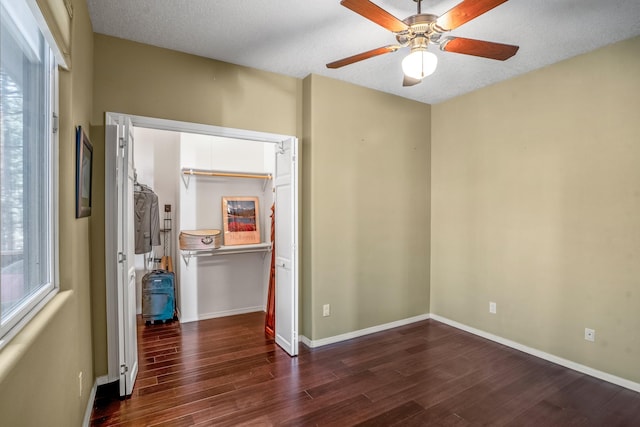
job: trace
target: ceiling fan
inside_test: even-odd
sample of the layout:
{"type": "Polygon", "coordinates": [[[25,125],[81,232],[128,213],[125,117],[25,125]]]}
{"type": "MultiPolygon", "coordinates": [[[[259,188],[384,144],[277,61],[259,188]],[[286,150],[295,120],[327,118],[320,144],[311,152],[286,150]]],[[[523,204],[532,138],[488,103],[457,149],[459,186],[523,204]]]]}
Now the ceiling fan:
{"type": "Polygon", "coordinates": [[[403,86],[412,86],[421,82],[423,78],[433,73],[437,65],[437,56],[426,50],[429,44],[437,45],[443,51],[476,56],[503,61],[515,55],[519,48],[518,46],[466,38],[449,36],[443,37],[444,33],[448,32],[476,18],[508,0],[464,0],[442,15],[438,16],[421,12],[421,0],[414,0],[417,4],[417,14],[408,17],[402,21],[368,0],[342,0],[340,4],[394,33],[399,44],[381,47],[326,64],[328,68],[336,69],[366,59],[395,51],[404,47],[410,47],[410,54],[404,58],[402,64],[404,75],[403,86]]]}

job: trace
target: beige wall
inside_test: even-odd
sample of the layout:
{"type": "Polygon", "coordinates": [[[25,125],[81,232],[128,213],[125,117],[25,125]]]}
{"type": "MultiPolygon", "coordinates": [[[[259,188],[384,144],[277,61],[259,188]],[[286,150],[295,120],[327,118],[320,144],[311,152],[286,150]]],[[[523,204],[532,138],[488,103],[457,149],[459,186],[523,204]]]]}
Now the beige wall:
{"type": "Polygon", "coordinates": [[[430,106],[335,80],[313,75],[304,80],[303,197],[303,289],[304,301],[302,305],[304,325],[300,333],[311,339],[316,340],[429,313],[429,268],[430,106]],[[322,304],[331,304],[331,316],[322,317],[322,304]]]}
{"type": "Polygon", "coordinates": [[[298,79],[239,66],[98,34],[94,34],[95,65],[93,125],[104,124],[104,112],[115,112],[160,118],[296,136],[298,112],[298,79]]]}
{"type": "Polygon", "coordinates": [[[92,352],[90,301],[90,225],[94,217],[75,219],[75,125],[81,125],[89,130],[92,101],[93,43],[91,26],[85,1],[73,0],[74,18],[72,22],[72,70],[60,72],[59,194],[60,268],[60,293],[0,353],[0,424],[10,426],[76,426],[81,424],[94,378],[92,352]],[[79,394],[78,374],[83,373],[82,395],[79,394]]]}
{"type": "Polygon", "coordinates": [[[640,383],[640,229],[640,117],[640,38],[631,39],[432,107],[432,203],[431,312],[546,352],[640,383]],[[596,343],[586,342],[583,337],[585,326],[596,330],[596,343]],[[488,314],[489,301],[497,302],[497,315],[488,314]]]}

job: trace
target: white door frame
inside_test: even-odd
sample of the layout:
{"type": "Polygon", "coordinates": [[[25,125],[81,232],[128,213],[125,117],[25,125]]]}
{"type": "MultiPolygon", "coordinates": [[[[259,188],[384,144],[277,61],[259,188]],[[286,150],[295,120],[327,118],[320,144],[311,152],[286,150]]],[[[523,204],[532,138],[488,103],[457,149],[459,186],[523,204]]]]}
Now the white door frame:
{"type": "MultiPolygon", "coordinates": [[[[113,382],[119,379],[120,373],[118,362],[118,309],[117,304],[118,298],[116,278],[116,234],[117,224],[114,210],[116,194],[115,189],[115,161],[116,147],[109,147],[105,145],[105,251],[106,273],[106,300],[108,360],[108,382],[113,382]]],[[[110,112],[106,112],[105,125],[116,124],[119,117],[128,117],[134,126],[160,130],[208,135],[270,143],[278,143],[295,137],[288,135],[284,135],[208,125],[110,112]]],[[[298,309],[298,299],[295,303],[295,312],[297,317],[298,309]]],[[[298,264],[295,270],[298,276],[300,271],[298,264]]],[[[299,287],[299,281],[295,280],[296,287],[299,287]]],[[[299,210],[299,206],[295,206],[296,214],[299,210]]],[[[300,290],[296,289],[297,296],[300,290]]],[[[294,331],[297,337],[298,330],[294,331]]],[[[298,263],[299,257],[295,257],[298,263]]],[[[299,248],[298,243],[295,248],[299,248]]]]}

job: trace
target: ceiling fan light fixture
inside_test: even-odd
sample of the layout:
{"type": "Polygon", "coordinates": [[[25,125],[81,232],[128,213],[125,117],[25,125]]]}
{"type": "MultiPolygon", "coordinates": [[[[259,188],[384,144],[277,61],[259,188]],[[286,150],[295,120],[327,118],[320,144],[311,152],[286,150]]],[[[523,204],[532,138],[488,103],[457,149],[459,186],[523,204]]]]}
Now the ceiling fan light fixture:
{"type": "Polygon", "coordinates": [[[421,79],[432,74],[435,70],[437,66],[437,55],[422,49],[413,50],[413,51],[402,60],[402,68],[405,75],[415,79],[421,79]]]}

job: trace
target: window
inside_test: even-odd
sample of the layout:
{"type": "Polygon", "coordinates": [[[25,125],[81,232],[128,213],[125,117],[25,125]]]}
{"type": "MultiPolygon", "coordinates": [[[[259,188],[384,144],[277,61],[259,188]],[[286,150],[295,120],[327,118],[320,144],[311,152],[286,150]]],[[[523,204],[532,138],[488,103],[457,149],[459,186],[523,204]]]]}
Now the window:
{"type": "Polygon", "coordinates": [[[55,110],[56,66],[54,56],[25,0],[0,0],[0,212],[0,347],[57,291],[55,279],[56,182],[54,172],[56,168],[52,116],[55,110]]]}

